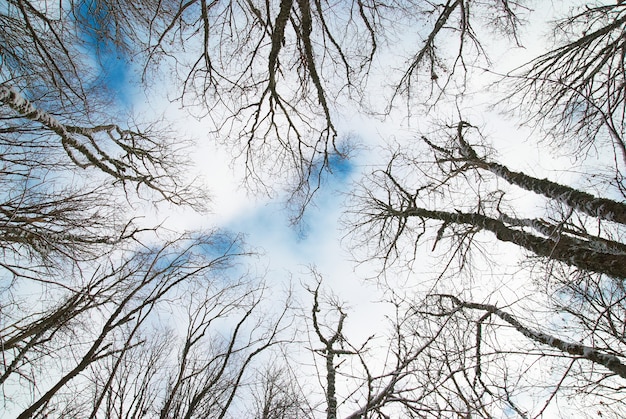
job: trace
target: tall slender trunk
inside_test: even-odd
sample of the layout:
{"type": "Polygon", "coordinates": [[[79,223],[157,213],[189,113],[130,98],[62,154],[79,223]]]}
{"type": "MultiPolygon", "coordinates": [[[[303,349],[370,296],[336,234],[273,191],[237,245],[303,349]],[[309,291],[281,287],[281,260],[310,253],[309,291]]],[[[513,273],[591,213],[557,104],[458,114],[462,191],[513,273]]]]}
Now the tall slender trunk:
{"type": "Polygon", "coordinates": [[[481,214],[456,212],[434,211],[421,208],[408,208],[410,209],[391,214],[397,216],[413,216],[439,220],[452,224],[462,224],[471,225],[493,232],[499,240],[512,243],[531,251],[537,255],[547,257],[587,271],[602,273],[618,279],[626,278],[626,254],[619,254],[607,253],[594,248],[594,243],[564,235],[560,236],[556,239],[539,237],[527,232],[511,228],[501,221],[481,214]]]}

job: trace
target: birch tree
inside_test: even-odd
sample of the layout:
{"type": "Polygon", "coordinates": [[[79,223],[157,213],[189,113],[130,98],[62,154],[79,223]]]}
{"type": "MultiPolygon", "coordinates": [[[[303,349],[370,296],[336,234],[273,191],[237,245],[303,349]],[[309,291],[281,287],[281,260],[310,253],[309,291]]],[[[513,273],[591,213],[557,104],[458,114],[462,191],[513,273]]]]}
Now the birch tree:
{"type": "Polygon", "coordinates": [[[286,189],[290,192],[288,199],[294,206],[296,220],[319,186],[322,174],[332,168],[332,158],[348,158],[351,145],[339,124],[346,110],[355,108],[380,114],[389,113],[398,101],[422,102],[427,96],[432,103],[455,84],[462,85],[469,65],[486,61],[482,44],[486,39],[476,28],[487,22],[493,30],[515,41],[520,24],[519,14],[525,11],[522,2],[491,1],[474,4],[470,1],[447,1],[440,3],[416,1],[395,1],[383,2],[356,0],[341,5],[316,1],[218,1],[192,0],[183,4],[171,1],[139,7],[129,6],[122,2],[110,2],[100,15],[107,17],[105,28],[115,28],[121,42],[131,39],[140,42],[144,73],[148,78],[156,66],[170,65],[181,87],[178,91],[180,102],[206,121],[207,129],[217,141],[227,145],[235,159],[245,170],[246,183],[254,190],[271,193],[286,189]],[[408,50],[388,55],[391,46],[408,37],[416,40],[408,50]],[[369,89],[369,78],[374,80],[374,92],[369,89]],[[380,68],[379,55],[388,63],[380,68]],[[135,36],[143,28],[144,36],[135,36]],[[380,73],[386,79],[379,84],[380,73]],[[470,49],[478,54],[465,54],[470,49]]]}
{"type": "Polygon", "coordinates": [[[382,2],[355,1],[345,5],[333,5],[320,2],[228,2],[196,0],[182,4],[176,1],[127,3],[115,1],[104,4],[88,0],[77,0],[59,4],[10,0],[2,14],[6,56],[1,68],[6,101],[10,90],[43,112],[50,112],[63,101],[69,121],[58,121],[77,128],[68,136],[59,124],[47,128],[61,137],[64,148],[75,163],[91,166],[126,179],[135,179],[169,199],[178,200],[184,192],[183,184],[172,180],[179,165],[168,164],[171,153],[157,138],[115,121],[98,118],[116,97],[101,74],[107,73],[98,62],[113,54],[129,68],[143,69],[143,82],[150,86],[153,76],[162,77],[161,68],[178,76],[171,81],[181,88],[175,90],[181,104],[203,117],[213,138],[227,145],[244,170],[250,188],[267,192],[289,189],[296,219],[319,187],[323,171],[331,168],[332,159],[349,157],[350,145],[337,125],[346,106],[387,114],[400,99],[410,101],[425,92],[433,101],[464,80],[468,65],[486,60],[483,34],[475,29],[485,23],[515,41],[524,7],[516,2],[488,1],[475,6],[468,1],[449,1],[439,4],[418,1],[382,2]],[[419,42],[396,58],[401,63],[379,68],[375,60],[408,31],[419,42]],[[384,93],[371,97],[368,88],[369,76],[377,78],[381,70],[385,74],[384,93]],[[113,146],[128,162],[111,154],[113,146]],[[86,52],[94,59],[82,59],[86,52]],[[471,48],[477,55],[464,53],[471,48]],[[75,120],[79,116],[91,122],[75,120]]]}
{"type": "MultiPolygon", "coordinates": [[[[2,194],[2,248],[6,251],[3,263],[8,275],[21,276],[23,271],[33,274],[38,269],[54,269],[102,255],[134,238],[142,229],[126,211],[119,209],[136,200],[167,201],[177,205],[191,205],[201,208],[205,203],[203,193],[183,181],[187,159],[179,152],[186,146],[183,140],[177,146],[168,139],[166,129],[158,128],[159,120],[133,123],[133,116],[114,111],[115,97],[97,82],[102,69],[89,60],[84,47],[84,37],[64,5],[20,1],[8,1],[0,10],[3,59],[0,65],[0,154],[2,194]]],[[[101,25],[93,20],[87,29],[97,30],[101,25]]]]}
{"type": "Polygon", "coordinates": [[[624,26],[626,19],[626,9],[622,1],[612,2],[597,2],[573,9],[569,15],[556,22],[552,30],[552,38],[556,44],[554,49],[540,55],[525,65],[511,72],[509,81],[510,93],[507,103],[510,109],[515,109],[529,123],[543,128],[547,135],[545,144],[552,144],[580,157],[592,151],[595,146],[614,148],[615,170],[617,177],[624,171],[626,151],[624,144],[624,26]]]}
{"type": "Polygon", "coordinates": [[[319,383],[323,391],[324,401],[317,410],[320,417],[333,418],[382,418],[399,416],[406,417],[438,417],[455,412],[461,413],[464,409],[448,408],[445,403],[454,406],[454,401],[441,399],[443,392],[438,386],[446,380],[446,364],[454,355],[442,353],[440,343],[453,336],[446,327],[447,321],[438,326],[416,315],[415,300],[402,295],[402,291],[394,292],[385,300],[377,303],[363,302],[371,305],[372,310],[387,306],[386,328],[371,330],[372,334],[356,341],[349,330],[359,319],[350,321],[351,310],[322,288],[322,276],[317,272],[312,272],[316,285],[307,289],[312,300],[308,317],[311,353],[314,358],[319,383]]]}
{"type": "Polygon", "coordinates": [[[227,273],[239,255],[227,247],[225,253],[211,257],[206,254],[218,243],[222,245],[227,238],[217,234],[181,238],[144,252],[131,252],[126,260],[107,269],[104,265],[78,290],[69,285],[49,287],[47,291],[54,302],[41,313],[35,307],[5,310],[2,352],[5,366],[2,377],[3,401],[20,418],[55,416],[105,417],[126,417],[133,414],[165,417],[224,417],[232,410],[250,377],[256,358],[290,336],[284,333],[289,326],[287,298],[283,310],[261,319],[256,314],[263,299],[263,286],[257,279],[244,277],[227,281],[227,273]],[[184,306],[188,318],[157,321],[168,312],[176,313],[184,306]],[[177,332],[181,324],[187,324],[187,333],[177,332]]]}
{"type": "Polygon", "coordinates": [[[210,400],[223,402],[221,411],[211,410],[217,417],[226,415],[257,356],[278,343],[286,320],[279,315],[259,321],[255,317],[264,289],[257,279],[244,277],[228,282],[226,273],[242,246],[238,240],[220,233],[182,235],[173,239],[151,222],[143,224],[133,215],[134,205],[163,202],[200,209],[206,207],[206,195],[186,181],[185,139],[169,140],[167,131],[159,127],[160,120],[138,121],[121,107],[95,59],[101,57],[88,47],[116,45],[116,51],[128,51],[129,38],[112,39],[105,13],[84,14],[86,5],[95,6],[97,2],[32,2],[22,0],[5,2],[0,8],[2,59],[0,63],[0,183],[3,187],[0,202],[0,246],[2,250],[0,281],[0,349],[2,353],[0,381],[3,410],[18,417],[123,417],[163,413],[163,417],[171,417],[168,400],[178,400],[177,409],[190,417],[205,416],[210,400]],[[151,330],[160,317],[184,304],[191,294],[199,296],[190,303],[188,339],[166,329],[151,330]],[[215,346],[208,365],[192,365],[199,358],[198,354],[173,356],[180,348],[197,346],[201,337],[210,335],[215,346]],[[222,386],[181,378],[187,392],[184,396],[163,386],[170,380],[175,383],[178,364],[185,374],[210,376],[222,386]],[[220,341],[211,326],[225,317],[238,318],[233,330],[221,324],[221,331],[232,334],[220,341]],[[249,331],[253,318],[257,329],[249,331]]]}
{"type": "MultiPolygon", "coordinates": [[[[100,61],[112,54],[140,73],[142,89],[162,80],[175,84],[174,99],[206,122],[208,132],[230,150],[250,187],[270,194],[287,189],[298,221],[334,160],[350,156],[342,125],[346,109],[388,116],[402,106],[410,117],[427,115],[450,96],[462,102],[478,67],[488,66],[493,32],[515,45],[522,44],[519,28],[527,9],[522,1],[364,1],[328,3],[303,0],[257,1],[47,1],[9,0],[0,7],[0,183],[4,186],[0,206],[0,246],[3,251],[0,337],[4,354],[1,378],[6,404],[22,406],[22,417],[154,415],[164,417],[227,416],[259,356],[279,342],[286,310],[257,333],[242,333],[262,299],[262,288],[224,287],[241,293],[222,300],[222,292],[199,286],[191,293],[182,283],[193,282],[223,258],[205,258],[225,243],[181,240],[155,245],[154,227],[141,225],[128,204],[143,199],[201,207],[206,198],[185,181],[179,138],[170,139],[156,121],[141,121],[125,113],[100,61]],[[158,335],[147,327],[158,311],[183,298],[176,292],[189,296],[184,336],[158,335]],[[229,335],[202,354],[215,321],[227,315],[235,324],[229,335]],[[27,298],[34,284],[46,298],[34,308],[27,298]],[[16,382],[30,389],[27,402],[10,391],[16,382]],[[59,366],[58,374],[50,379],[36,373],[51,363],[59,366]],[[70,400],[69,393],[88,382],[83,399],[70,400]]],[[[327,325],[318,316],[317,288],[310,318],[325,370],[325,414],[334,418],[343,409],[336,386],[338,356],[353,359],[350,373],[359,397],[346,412],[352,417],[383,416],[400,411],[410,416],[475,415],[488,417],[513,411],[520,416],[540,416],[565,390],[589,405],[596,399],[618,412],[623,402],[612,393],[623,377],[622,286],[625,271],[623,162],[624,158],[624,5],[620,2],[580,8],[555,26],[556,47],[503,78],[514,83],[503,101],[546,132],[547,144],[571,147],[579,160],[595,148],[613,155],[611,176],[594,179],[595,191],[554,179],[539,179],[500,161],[478,129],[461,116],[438,132],[418,135],[413,147],[402,144],[355,194],[355,240],[367,257],[382,260],[384,270],[403,260],[414,268],[422,242],[441,252],[442,265],[427,295],[397,299],[388,362],[377,374],[367,356],[370,342],[354,346],[343,335],[347,313],[341,305],[331,305],[327,325]],[[474,254],[489,262],[485,241],[523,250],[522,262],[537,289],[527,305],[498,302],[495,291],[480,295],[469,280],[484,279],[474,254]],[[559,375],[542,381],[539,392],[526,391],[526,366],[549,358],[559,375]],[[545,203],[541,215],[518,212],[513,195],[521,191],[545,203]],[[499,344],[498,336],[513,336],[516,347],[499,344]],[[557,314],[567,319],[568,329],[555,327],[557,314]],[[443,282],[458,279],[459,288],[445,289],[443,282]]],[[[257,402],[264,417],[276,409],[272,373],[257,402]]],[[[286,411],[307,414],[293,394],[285,394],[286,411]]]]}
{"type": "Polygon", "coordinates": [[[498,151],[480,128],[463,118],[461,109],[456,121],[426,133],[417,133],[412,145],[391,147],[388,163],[372,173],[354,196],[351,222],[355,248],[363,258],[381,261],[384,272],[402,266],[417,271],[427,250],[438,255],[440,271],[416,298],[416,316],[431,324],[443,326],[449,336],[443,349],[437,342],[430,346],[447,364],[449,374],[439,386],[449,391],[439,399],[430,399],[433,411],[443,403],[460,402],[458,411],[484,418],[508,413],[522,417],[538,417],[565,406],[559,402],[564,397],[580,410],[618,416],[624,408],[615,391],[623,386],[624,346],[619,318],[623,315],[625,264],[622,141],[624,100],[620,83],[624,76],[622,4],[582,7],[554,25],[558,45],[504,78],[513,88],[506,103],[522,113],[523,122],[535,123],[538,148],[558,155],[575,153],[577,176],[565,181],[537,177],[516,168],[522,161],[499,162],[498,151]],[[591,147],[602,157],[599,164],[588,163],[591,147]],[[525,204],[535,202],[535,210],[525,204]]]}

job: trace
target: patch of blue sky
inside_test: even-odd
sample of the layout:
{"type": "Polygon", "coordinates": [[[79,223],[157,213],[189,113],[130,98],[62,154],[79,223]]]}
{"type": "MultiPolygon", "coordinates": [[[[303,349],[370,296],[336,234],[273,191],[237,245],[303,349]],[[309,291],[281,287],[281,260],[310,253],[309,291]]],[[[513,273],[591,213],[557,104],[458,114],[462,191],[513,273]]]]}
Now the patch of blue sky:
{"type": "Polygon", "coordinates": [[[225,257],[236,257],[247,253],[241,234],[231,232],[224,230],[207,233],[197,232],[190,233],[191,237],[196,240],[196,247],[195,251],[211,259],[219,259],[225,257]]]}
{"type": "Polygon", "coordinates": [[[134,74],[130,59],[127,54],[118,43],[122,36],[111,22],[108,15],[107,3],[96,0],[88,0],[83,2],[76,12],[76,17],[78,25],[79,35],[84,44],[85,52],[92,62],[97,73],[92,82],[92,86],[103,87],[111,93],[111,98],[116,105],[127,109],[132,106],[135,85],[134,74]]]}
{"type": "Polygon", "coordinates": [[[294,250],[294,246],[299,240],[298,231],[290,225],[289,221],[288,212],[281,203],[274,202],[270,202],[245,212],[243,216],[230,220],[224,228],[228,231],[240,232],[245,236],[244,239],[248,245],[253,249],[260,249],[273,251],[276,250],[278,254],[289,257],[294,250]]]}
{"type": "Polygon", "coordinates": [[[219,269],[228,268],[234,265],[238,256],[244,254],[246,250],[241,235],[232,234],[224,230],[219,231],[194,231],[172,242],[164,248],[157,244],[148,247],[145,252],[147,259],[155,261],[147,263],[155,270],[166,273],[180,270],[185,271],[189,269],[194,270],[201,266],[209,266],[213,269],[219,269]]]}
{"type": "Polygon", "coordinates": [[[245,234],[245,240],[252,249],[260,249],[265,255],[269,264],[274,268],[292,269],[296,266],[307,266],[317,264],[331,248],[338,247],[338,220],[341,210],[341,203],[344,198],[343,194],[352,182],[352,177],[356,170],[355,162],[338,155],[331,155],[328,162],[330,170],[324,174],[321,180],[320,187],[311,203],[307,208],[300,223],[295,226],[290,222],[291,211],[279,200],[252,207],[249,211],[242,212],[240,216],[230,220],[224,228],[230,231],[237,231],[245,234]]]}
{"type": "Polygon", "coordinates": [[[332,153],[328,158],[328,174],[325,179],[330,182],[345,182],[354,172],[355,167],[353,158],[347,157],[342,155],[338,153],[332,153]]]}
{"type": "Polygon", "coordinates": [[[311,229],[315,227],[320,217],[325,217],[329,212],[335,212],[341,205],[342,197],[346,190],[351,184],[357,171],[357,166],[358,156],[352,156],[347,150],[345,154],[333,153],[329,155],[326,162],[327,166],[327,170],[323,171],[319,180],[319,188],[316,192],[310,204],[304,213],[297,226],[299,233],[300,239],[306,239],[308,235],[312,233],[311,229]]]}
{"type": "Polygon", "coordinates": [[[512,407],[506,406],[505,405],[503,412],[505,418],[514,418],[519,417],[519,415],[512,407]]]}

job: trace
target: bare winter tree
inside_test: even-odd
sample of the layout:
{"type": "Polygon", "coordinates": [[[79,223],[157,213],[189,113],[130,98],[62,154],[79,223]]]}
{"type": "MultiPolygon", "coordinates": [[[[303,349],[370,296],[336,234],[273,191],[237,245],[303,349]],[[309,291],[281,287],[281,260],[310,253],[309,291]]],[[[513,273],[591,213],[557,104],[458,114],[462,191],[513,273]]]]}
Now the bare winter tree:
{"type": "MultiPolygon", "coordinates": [[[[452,393],[440,386],[449,380],[450,362],[455,355],[446,353],[448,339],[457,339],[454,335],[455,329],[448,327],[453,319],[446,319],[439,325],[417,314],[414,299],[402,295],[402,291],[392,291],[385,304],[392,308],[388,317],[388,330],[377,331],[356,346],[345,329],[348,310],[339,303],[336,297],[322,294],[320,274],[315,272],[316,286],[309,289],[312,299],[311,328],[311,343],[313,355],[322,361],[317,364],[319,381],[324,391],[325,403],[322,404],[327,418],[345,417],[350,419],[363,418],[412,417],[439,417],[455,413],[470,412],[464,406],[460,407],[449,397],[452,393]]],[[[456,356],[464,356],[459,351],[456,356]]]]}
{"type": "Polygon", "coordinates": [[[343,333],[344,322],[347,315],[344,310],[338,302],[330,302],[333,305],[331,313],[339,316],[334,327],[321,323],[318,317],[321,311],[319,299],[319,289],[322,281],[318,279],[317,286],[313,289],[308,289],[313,298],[313,305],[311,313],[312,324],[316,337],[323,346],[315,351],[324,358],[326,413],[327,419],[337,419],[337,413],[338,404],[337,395],[337,373],[338,365],[336,365],[339,357],[343,355],[356,355],[357,352],[346,346],[346,339],[343,333]],[[329,329],[327,333],[323,328],[329,329]]]}
{"type": "Polygon", "coordinates": [[[360,198],[367,208],[356,228],[364,233],[373,255],[381,258],[386,266],[412,259],[423,253],[420,243],[436,251],[437,247],[446,246],[439,253],[443,263],[439,281],[423,292],[432,297],[421,300],[419,313],[440,325],[443,319],[463,319],[451,321],[461,337],[473,329],[470,346],[460,338],[449,354],[473,354],[457,367],[481,373],[468,378],[457,396],[472,401],[467,410],[488,417],[498,414],[503,405],[487,409],[497,400],[527,417],[541,416],[549,404],[558,400],[560,394],[577,395],[580,404],[589,406],[600,399],[614,412],[624,408],[614,400],[615,389],[623,385],[624,346],[618,319],[623,315],[626,248],[623,242],[625,204],[559,183],[515,171],[485,155],[486,146],[477,128],[462,120],[448,129],[445,141],[421,138],[428,151],[419,156],[407,151],[396,151],[387,167],[374,173],[360,198]],[[520,259],[533,280],[534,293],[520,285],[508,285],[510,294],[499,293],[495,283],[503,283],[493,275],[507,276],[502,259],[496,260],[488,255],[499,247],[495,244],[516,246],[527,257],[520,259]],[[543,387],[543,392],[527,391],[522,384],[535,380],[533,365],[550,365],[555,376],[545,377],[534,385],[543,387]],[[543,215],[524,216],[515,203],[528,198],[529,194],[546,208],[543,215]],[[494,283],[492,292],[480,292],[465,284],[466,278],[475,281],[484,270],[496,272],[488,275],[494,283]],[[505,336],[517,334],[527,345],[511,348],[505,336]],[[483,390],[481,397],[471,396],[476,389],[472,383],[480,383],[483,390]],[[520,364],[528,367],[526,374],[510,366],[520,364]],[[533,402],[518,402],[525,397],[533,402]]]}
{"type": "Polygon", "coordinates": [[[623,202],[623,89],[619,86],[624,76],[622,5],[588,7],[557,24],[558,39],[566,42],[528,64],[525,75],[512,78],[518,84],[512,95],[538,124],[548,127],[552,145],[577,149],[582,163],[591,146],[602,156],[608,156],[609,175],[590,171],[581,164],[580,178],[572,180],[573,185],[533,176],[496,161],[496,153],[478,128],[463,119],[436,132],[421,136],[417,146],[394,149],[388,165],[373,173],[356,197],[354,210],[361,217],[353,226],[357,241],[370,257],[381,259],[385,268],[404,261],[415,267],[424,244],[438,254],[442,263],[438,280],[418,298],[416,315],[439,326],[447,321],[446,332],[455,335],[438,354],[450,365],[449,378],[441,385],[449,392],[439,400],[431,400],[433,410],[443,402],[462,401],[462,412],[481,417],[497,416],[507,411],[522,417],[540,417],[554,407],[561,408],[560,399],[566,395],[574,406],[616,416],[625,408],[616,393],[623,387],[625,354],[622,327],[626,249],[623,239],[626,208],[623,202]],[[503,269],[505,260],[490,257],[491,252],[509,252],[516,247],[520,251],[521,270],[532,278],[516,285],[507,283],[508,294],[497,288],[511,272],[503,269]],[[483,274],[495,283],[492,289],[475,289],[465,281],[479,280],[483,274]],[[539,212],[519,203],[537,202],[539,212]]]}
{"type": "MultiPolygon", "coordinates": [[[[311,2],[307,0],[253,1],[48,1],[8,0],[0,8],[0,243],[1,250],[0,341],[3,356],[0,383],[5,406],[20,406],[21,417],[226,417],[239,408],[241,390],[252,388],[260,417],[317,413],[293,386],[282,386],[283,369],[268,370],[260,385],[254,363],[282,341],[288,304],[271,317],[255,317],[263,302],[263,286],[212,276],[234,253],[230,240],[187,237],[160,244],[130,215],[136,199],[201,206],[205,199],[186,183],[179,139],[169,140],[152,120],[147,124],[125,115],[104,62],[113,56],[142,73],[145,86],[162,79],[179,84],[175,99],[208,122],[206,128],[242,162],[248,184],[266,192],[289,188],[298,220],[335,158],[347,158],[349,149],[342,141],[342,117],[349,106],[370,112],[391,113],[402,100],[411,117],[450,96],[463,96],[478,66],[489,65],[490,27],[519,45],[521,15],[530,12],[521,1],[489,0],[311,2]],[[185,332],[154,326],[166,311],[177,314],[185,332]]],[[[395,316],[384,363],[369,356],[373,340],[354,346],[344,334],[346,310],[334,301],[321,319],[318,287],[311,290],[314,302],[310,320],[323,366],[326,416],[385,417],[400,412],[408,417],[542,415],[565,393],[582,406],[601,401],[604,411],[625,409],[618,393],[623,385],[623,280],[625,273],[623,161],[626,157],[624,142],[624,5],[618,4],[583,7],[555,26],[556,47],[506,77],[515,83],[507,96],[527,120],[547,129],[548,144],[572,147],[581,160],[590,150],[612,153],[611,176],[586,176],[592,193],[578,183],[541,179],[500,163],[479,130],[463,119],[393,151],[390,161],[364,182],[355,202],[357,244],[387,269],[400,260],[415,264],[425,241],[443,260],[433,285],[417,297],[392,298],[395,316]],[[488,270],[498,270],[485,243],[523,251],[523,269],[532,279],[533,292],[515,289],[512,296],[472,285],[488,270]],[[543,204],[540,215],[517,208],[518,196],[538,198],[543,204]],[[351,388],[338,390],[337,377],[349,378],[351,388]],[[537,376],[535,366],[550,367],[551,376],[537,376]]]]}
{"type": "Polygon", "coordinates": [[[261,302],[263,295],[259,290],[248,290],[242,293],[239,289],[234,291],[234,301],[221,302],[222,296],[200,299],[201,305],[190,316],[188,331],[177,362],[179,366],[168,380],[168,392],[159,414],[160,418],[191,418],[212,417],[221,418],[233,416],[231,407],[237,404],[237,396],[242,392],[241,388],[249,386],[252,378],[251,370],[257,358],[261,358],[273,346],[289,341],[293,338],[282,333],[290,324],[284,320],[289,306],[288,298],[283,308],[264,319],[254,314],[261,302]],[[215,336],[208,335],[209,327],[222,316],[234,324],[231,335],[221,341],[215,336]]]}
{"type": "Polygon", "coordinates": [[[102,69],[90,59],[89,46],[115,44],[122,52],[129,39],[111,40],[102,20],[107,14],[87,13],[88,1],[77,4],[17,0],[0,5],[2,56],[0,67],[0,182],[3,186],[0,201],[0,245],[2,249],[0,303],[1,396],[3,409],[20,417],[124,417],[157,413],[170,418],[172,401],[189,417],[207,417],[207,407],[217,401],[222,410],[211,409],[212,415],[223,417],[237,400],[238,389],[248,380],[247,371],[259,355],[277,343],[285,325],[280,311],[260,321],[256,316],[264,289],[252,279],[228,280],[224,273],[239,251],[241,243],[223,234],[185,236],[162,244],[155,243],[154,227],[141,228],[132,217],[134,203],[142,199],[203,207],[205,196],[184,183],[186,164],[180,153],[185,141],[172,142],[154,125],[128,123],[131,117],[122,117],[102,69]],[[152,330],[159,317],[186,301],[195,310],[188,313],[189,333],[187,337],[152,330]],[[186,387],[183,395],[162,386],[179,379],[186,387]],[[220,324],[222,342],[212,328],[226,316],[236,324],[220,324]],[[215,346],[200,357],[195,349],[209,340],[215,346]],[[212,377],[213,382],[176,376],[176,370],[194,377],[212,377]],[[172,355],[182,347],[194,347],[193,354],[172,355]]]}
{"type": "Polygon", "coordinates": [[[444,236],[448,227],[457,237],[470,238],[481,231],[490,231],[499,240],[512,243],[541,256],[587,271],[602,273],[617,278],[623,278],[626,272],[622,271],[624,263],[624,247],[619,238],[588,231],[589,217],[608,225],[600,230],[611,234],[613,224],[617,228],[625,222],[626,207],[623,203],[607,198],[601,198],[565,185],[514,171],[485,157],[479,157],[473,146],[465,139],[465,132],[475,128],[462,120],[455,128],[454,139],[458,144],[448,148],[437,145],[426,138],[422,138],[434,155],[431,168],[439,172],[425,172],[424,176],[431,176],[433,181],[408,191],[394,174],[408,168],[423,171],[426,166],[423,162],[400,153],[396,154],[387,168],[376,173],[373,179],[376,184],[389,192],[384,198],[377,198],[370,195],[364,197],[373,204],[369,220],[378,225],[377,229],[386,232],[382,239],[382,253],[389,256],[398,249],[396,239],[400,237],[412,219],[425,228],[430,219],[441,224],[436,240],[444,236]],[[506,190],[483,191],[483,185],[488,185],[487,174],[542,197],[554,205],[563,207],[563,212],[551,215],[552,219],[524,218],[506,212],[506,190]],[[440,210],[425,207],[421,194],[428,200],[431,192],[444,191],[451,196],[461,196],[470,202],[457,205],[453,204],[453,210],[440,210]],[[466,183],[474,187],[475,198],[466,193],[459,194],[459,188],[466,183]]]}
{"type": "Polygon", "coordinates": [[[232,247],[223,247],[228,237],[213,234],[194,238],[181,238],[158,248],[132,253],[128,259],[106,271],[98,272],[79,290],[49,288],[47,292],[54,298],[67,294],[71,296],[60,306],[51,306],[46,314],[8,311],[6,315],[19,319],[3,328],[3,358],[7,366],[2,377],[4,402],[25,407],[19,418],[73,415],[84,417],[125,417],[134,413],[164,417],[225,417],[237,402],[237,395],[250,377],[248,372],[256,358],[287,337],[282,334],[289,324],[286,317],[287,301],[284,310],[259,318],[256,313],[261,303],[263,287],[250,278],[231,279],[226,274],[237,256],[232,247]],[[172,319],[170,327],[157,320],[166,313],[180,311],[179,307],[186,307],[188,318],[172,319]],[[187,333],[168,332],[168,328],[180,328],[180,323],[187,324],[187,333]],[[23,391],[25,383],[29,383],[30,396],[23,391]],[[47,372],[44,377],[36,373],[39,368],[47,372]],[[38,320],[29,324],[30,315],[38,320]]]}
{"type": "Polygon", "coordinates": [[[100,89],[101,83],[97,83],[101,69],[91,63],[83,48],[84,42],[76,23],[60,5],[20,1],[8,1],[0,10],[2,49],[3,58],[0,67],[0,181],[2,185],[0,241],[4,254],[2,263],[9,276],[34,275],[37,270],[67,267],[67,263],[92,259],[130,240],[140,229],[122,208],[128,207],[123,199],[135,200],[137,196],[154,200],[164,200],[177,204],[203,205],[203,197],[183,182],[185,161],[180,153],[185,144],[174,145],[157,126],[157,120],[141,128],[136,124],[128,124],[129,117],[121,117],[112,111],[112,94],[100,89]]]}
{"type": "Polygon", "coordinates": [[[256,379],[251,391],[255,404],[251,406],[250,413],[246,416],[258,419],[275,419],[291,417],[295,417],[310,418],[314,417],[313,410],[309,404],[309,395],[305,394],[298,379],[282,361],[276,359],[271,361],[264,367],[259,369],[255,375],[256,379]]]}
{"type": "Polygon", "coordinates": [[[473,345],[463,345],[466,356],[460,367],[472,371],[463,375],[472,377],[456,390],[458,397],[474,401],[475,405],[470,407],[469,411],[485,412],[484,417],[492,417],[494,410],[485,407],[499,404],[514,410],[522,417],[541,417],[552,403],[562,395],[568,395],[579,410],[608,415],[618,415],[623,408],[618,395],[626,370],[623,361],[624,346],[620,336],[606,327],[612,323],[613,316],[622,314],[623,308],[613,302],[623,300],[623,293],[612,293],[606,292],[603,299],[614,299],[603,304],[604,314],[596,313],[600,305],[593,306],[590,301],[582,301],[567,310],[563,310],[565,318],[561,326],[542,325],[539,318],[531,320],[528,315],[521,313],[514,315],[507,310],[491,304],[463,301],[452,295],[434,295],[436,310],[427,314],[436,317],[463,317],[469,332],[467,339],[473,345]],[[510,341],[496,338],[505,332],[510,335],[510,341]],[[523,402],[523,396],[535,398],[535,403],[523,402]],[[494,379],[493,370],[507,375],[494,379]],[[541,374],[541,368],[549,368],[550,374],[541,374]],[[591,333],[589,329],[592,324],[596,326],[591,333]]]}
{"type": "Polygon", "coordinates": [[[448,1],[440,3],[416,1],[397,1],[381,2],[358,0],[343,4],[332,4],[319,1],[216,1],[194,0],[186,2],[165,1],[154,4],[146,2],[131,5],[113,0],[104,6],[96,2],[71,1],[73,13],[81,24],[98,28],[97,35],[103,37],[123,53],[144,58],[144,79],[149,80],[155,69],[168,65],[177,75],[182,87],[179,93],[182,103],[207,121],[207,129],[230,148],[234,156],[243,162],[248,185],[266,192],[289,188],[292,202],[301,211],[318,187],[323,171],[332,168],[332,158],[346,158],[349,150],[341,141],[340,119],[345,107],[374,108],[376,112],[388,112],[400,96],[412,102],[416,94],[431,90],[430,96],[436,97],[454,85],[462,85],[468,67],[486,59],[482,45],[486,33],[475,29],[487,26],[515,40],[520,20],[517,14],[525,11],[520,2],[490,1],[475,5],[470,1],[448,1]],[[383,87],[387,93],[382,101],[378,91],[371,96],[367,90],[369,77],[374,77],[378,88],[378,54],[384,54],[383,87]],[[410,48],[389,59],[388,49],[409,35],[416,40],[410,48]],[[479,55],[465,54],[470,49],[479,55]],[[277,185],[277,178],[285,180],[277,185]]]}
{"type": "Polygon", "coordinates": [[[242,1],[226,2],[198,0],[187,2],[109,2],[105,5],[89,0],[75,0],[62,4],[11,0],[2,14],[6,58],[2,64],[3,102],[22,116],[27,115],[57,135],[72,162],[84,166],[92,166],[125,180],[132,180],[157,191],[167,199],[178,201],[184,194],[180,182],[172,182],[172,176],[180,166],[167,164],[170,151],[161,149],[165,143],[141,130],[95,116],[116,100],[101,64],[111,55],[124,62],[134,60],[144,68],[144,80],[149,84],[155,69],[167,64],[179,77],[182,104],[202,106],[200,112],[219,141],[226,142],[234,155],[243,161],[248,185],[267,191],[291,189],[296,220],[319,186],[324,169],[332,169],[332,159],[348,157],[349,145],[338,142],[337,119],[346,105],[373,103],[378,112],[387,112],[400,95],[410,101],[421,91],[422,80],[437,95],[451,87],[456,76],[464,77],[468,66],[485,55],[480,41],[485,35],[476,30],[483,22],[515,39],[519,22],[517,13],[524,10],[518,2],[489,1],[475,8],[469,1],[450,1],[440,4],[418,1],[386,2],[355,1],[345,5],[293,1],[265,2],[242,1]],[[396,81],[390,73],[395,62],[382,69],[389,92],[389,99],[381,102],[379,93],[372,99],[365,89],[372,70],[377,74],[376,56],[409,32],[416,36],[418,48],[399,55],[396,81]],[[62,102],[64,120],[51,119],[62,102]],[[92,51],[93,60],[83,59],[85,50],[92,51]],[[480,52],[476,57],[463,52],[470,48],[480,52]],[[279,186],[275,179],[285,179],[279,186]]]}
{"type": "Polygon", "coordinates": [[[624,102],[625,74],[624,53],[626,46],[624,27],[626,20],[626,8],[620,1],[615,4],[597,3],[574,9],[570,15],[556,22],[552,31],[557,46],[509,75],[513,88],[508,101],[509,106],[520,110],[525,118],[547,130],[549,143],[570,151],[579,156],[592,152],[594,147],[610,145],[615,151],[616,176],[620,178],[626,164],[626,148],[624,140],[624,102]]]}

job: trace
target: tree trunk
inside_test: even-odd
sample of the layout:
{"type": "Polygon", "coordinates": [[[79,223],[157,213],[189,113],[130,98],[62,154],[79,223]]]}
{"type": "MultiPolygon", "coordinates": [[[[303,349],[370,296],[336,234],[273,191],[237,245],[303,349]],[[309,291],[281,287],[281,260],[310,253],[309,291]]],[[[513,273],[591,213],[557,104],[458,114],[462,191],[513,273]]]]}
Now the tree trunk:
{"type": "Polygon", "coordinates": [[[422,208],[410,208],[404,211],[395,213],[396,216],[413,216],[440,220],[452,224],[461,224],[472,225],[493,232],[499,240],[512,243],[531,251],[537,255],[547,257],[587,271],[603,273],[617,279],[626,278],[626,254],[613,254],[593,249],[594,243],[563,235],[555,239],[539,237],[524,231],[512,229],[499,220],[475,213],[448,212],[427,210],[422,208]]]}

